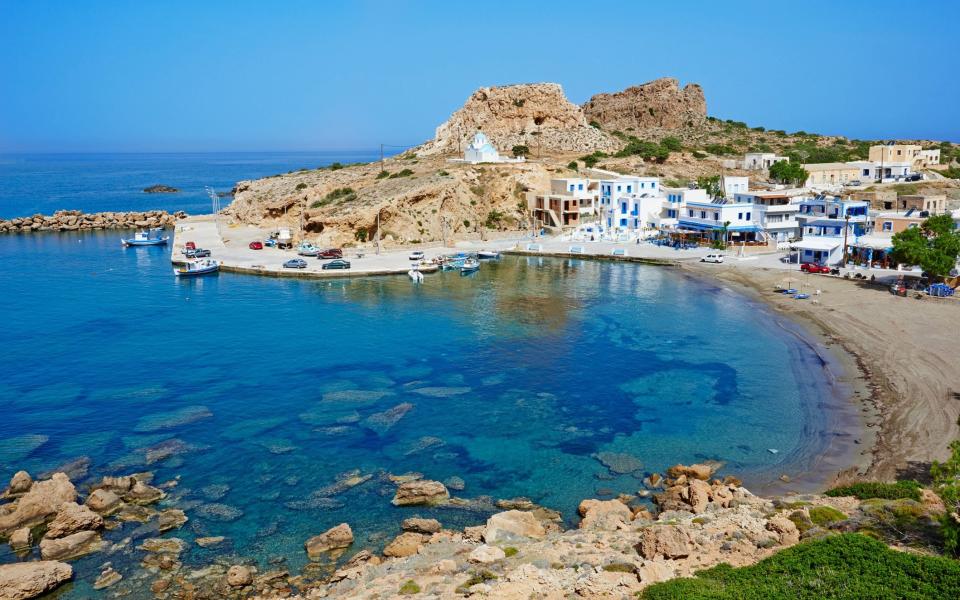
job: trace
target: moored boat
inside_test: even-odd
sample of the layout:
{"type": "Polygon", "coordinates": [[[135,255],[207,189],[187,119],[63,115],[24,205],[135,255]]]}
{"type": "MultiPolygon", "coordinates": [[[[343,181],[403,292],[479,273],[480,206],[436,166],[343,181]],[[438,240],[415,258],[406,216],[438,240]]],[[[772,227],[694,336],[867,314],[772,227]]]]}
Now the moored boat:
{"type": "Polygon", "coordinates": [[[153,246],[166,245],[169,240],[169,236],[161,236],[162,228],[153,228],[136,232],[133,238],[121,238],[121,244],[126,247],[135,246],[153,246]]]}
{"type": "Polygon", "coordinates": [[[424,280],[424,275],[418,269],[414,268],[408,271],[408,275],[414,283],[420,283],[424,280]]]}
{"type": "Polygon", "coordinates": [[[219,269],[220,263],[212,259],[197,260],[190,261],[180,266],[176,266],[173,270],[175,275],[182,277],[199,276],[218,273],[219,269]]]}
{"type": "Polygon", "coordinates": [[[495,260],[500,258],[501,256],[498,251],[486,250],[482,250],[477,253],[477,257],[482,260],[495,260]]]}
{"type": "Polygon", "coordinates": [[[476,259],[471,258],[465,260],[460,268],[460,272],[462,275],[472,273],[478,271],[480,267],[480,262],[476,259]]]}

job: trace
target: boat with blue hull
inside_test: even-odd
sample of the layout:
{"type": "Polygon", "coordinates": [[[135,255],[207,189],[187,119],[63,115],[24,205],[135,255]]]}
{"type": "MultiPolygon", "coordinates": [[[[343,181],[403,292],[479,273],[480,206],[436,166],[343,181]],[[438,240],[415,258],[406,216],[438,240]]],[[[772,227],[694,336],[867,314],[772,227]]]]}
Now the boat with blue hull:
{"type": "Polygon", "coordinates": [[[126,247],[137,246],[159,246],[166,245],[169,240],[169,236],[162,235],[163,228],[147,229],[142,231],[136,232],[133,238],[121,238],[122,245],[126,247]]]}
{"type": "Polygon", "coordinates": [[[173,269],[175,275],[179,277],[193,277],[209,275],[218,273],[220,265],[218,261],[210,259],[198,260],[188,262],[173,269]]]}
{"type": "Polygon", "coordinates": [[[463,265],[460,267],[460,271],[461,275],[465,275],[473,273],[479,270],[480,266],[479,260],[471,258],[464,261],[463,265]]]}

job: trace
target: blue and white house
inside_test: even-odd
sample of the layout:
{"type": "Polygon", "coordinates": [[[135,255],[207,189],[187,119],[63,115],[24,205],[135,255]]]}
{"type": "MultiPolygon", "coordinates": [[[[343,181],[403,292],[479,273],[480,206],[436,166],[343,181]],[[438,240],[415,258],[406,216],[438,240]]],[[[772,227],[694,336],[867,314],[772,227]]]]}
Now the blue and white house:
{"type": "Polygon", "coordinates": [[[620,177],[614,179],[600,180],[599,219],[602,229],[607,232],[617,234],[641,234],[651,231],[659,226],[665,202],[658,177],[620,177]]]}
{"type": "Polygon", "coordinates": [[[871,219],[869,212],[869,203],[865,201],[854,201],[821,195],[815,198],[800,202],[797,218],[801,225],[803,233],[803,239],[792,244],[790,248],[799,251],[799,262],[814,262],[825,265],[832,266],[842,262],[845,242],[849,247],[869,231],[871,219]]]}
{"type": "Polygon", "coordinates": [[[704,190],[696,190],[703,192],[702,199],[688,199],[681,208],[677,226],[679,230],[716,240],[722,239],[725,233],[728,241],[736,243],[760,241],[764,240],[763,229],[759,222],[760,215],[753,203],[722,198],[709,198],[704,190]]]}

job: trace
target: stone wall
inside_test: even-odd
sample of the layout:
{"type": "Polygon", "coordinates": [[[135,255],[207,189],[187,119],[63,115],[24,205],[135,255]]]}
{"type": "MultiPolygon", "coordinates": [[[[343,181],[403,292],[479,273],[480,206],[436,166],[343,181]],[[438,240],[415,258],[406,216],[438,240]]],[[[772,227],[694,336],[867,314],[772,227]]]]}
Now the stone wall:
{"type": "Polygon", "coordinates": [[[118,212],[86,213],[75,210],[62,210],[50,215],[36,215],[0,221],[0,233],[32,232],[37,231],[63,231],[171,227],[179,220],[188,216],[181,210],[171,214],[166,211],[118,212]]]}

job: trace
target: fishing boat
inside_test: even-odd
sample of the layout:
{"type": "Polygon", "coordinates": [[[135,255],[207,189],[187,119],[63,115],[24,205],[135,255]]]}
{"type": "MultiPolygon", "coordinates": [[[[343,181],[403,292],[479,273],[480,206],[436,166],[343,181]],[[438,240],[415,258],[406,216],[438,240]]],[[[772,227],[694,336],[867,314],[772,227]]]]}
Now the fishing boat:
{"type": "Polygon", "coordinates": [[[218,273],[220,265],[218,261],[211,259],[198,260],[190,261],[180,266],[174,267],[174,274],[181,277],[200,276],[218,273]]]}
{"type": "Polygon", "coordinates": [[[121,244],[126,247],[135,246],[155,246],[166,245],[169,240],[169,236],[161,236],[162,228],[153,228],[136,232],[134,238],[121,239],[121,244]]]}
{"type": "Polygon", "coordinates": [[[445,271],[454,270],[458,270],[463,266],[466,259],[455,259],[451,258],[441,263],[440,268],[445,271]]]}
{"type": "Polygon", "coordinates": [[[421,283],[424,278],[424,274],[414,267],[413,269],[409,270],[407,274],[411,279],[414,283],[421,283]]]}
{"type": "Polygon", "coordinates": [[[471,258],[465,260],[460,268],[461,275],[469,274],[478,271],[480,267],[480,262],[476,259],[471,258]]]}
{"type": "Polygon", "coordinates": [[[501,256],[498,251],[486,250],[482,250],[477,253],[478,259],[483,260],[498,260],[501,256]]]}

